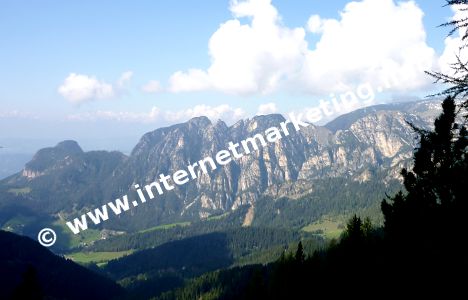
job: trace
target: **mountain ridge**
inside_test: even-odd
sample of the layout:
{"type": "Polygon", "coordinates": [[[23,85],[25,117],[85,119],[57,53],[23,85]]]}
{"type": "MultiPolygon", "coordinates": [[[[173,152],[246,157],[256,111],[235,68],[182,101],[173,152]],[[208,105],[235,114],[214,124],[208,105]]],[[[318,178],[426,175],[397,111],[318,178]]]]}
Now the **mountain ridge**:
{"type": "MultiPolygon", "coordinates": [[[[381,180],[383,185],[399,176],[400,169],[409,165],[415,143],[415,135],[407,121],[421,127],[428,127],[430,120],[438,114],[438,100],[426,101],[381,105],[361,109],[339,117],[324,126],[311,125],[298,132],[292,129],[289,137],[233,162],[208,174],[202,174],[196,179],[153,202],[108,222],[104,226],[113,229],[140,229],[160,224],[183,220],[205,219],[210,216],[229,212],[245,205],[252,206],[262,196],[298,198],[314,191],[313,181],[325,178],[342,178],[363,182],[372,180],[378,172],[388,174],[381,180]]],[[[49,214],[69,217],[99,206],[132,191],[133,185],[150,183],[161,173],[171,173],[207,156],[213,157],[218,151],[225,149],[228,142],[239,142],[285,120],[282,115],[274,114],[241,120],[230,126],[219,120],[213,124],[207,117],[193,118],[187,122],[157,129],[144,134],[128,156],[118,152],[100,151],[83,152],[76,142],[68,141],[60,143],[55,147],[40,150],[21,172],[0,181],[0,189],[8,194],[0,204],[23,198],[22,202],[49,214]],[[29,189],[27,193],[12,195],[11,190],[29,189]]]]}

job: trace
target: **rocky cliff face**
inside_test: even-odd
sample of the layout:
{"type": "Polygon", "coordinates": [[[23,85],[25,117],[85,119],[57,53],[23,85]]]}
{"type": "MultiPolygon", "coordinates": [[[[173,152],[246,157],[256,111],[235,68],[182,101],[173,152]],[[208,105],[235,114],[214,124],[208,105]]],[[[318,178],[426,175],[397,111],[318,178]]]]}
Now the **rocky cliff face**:
{"type": "MultiPolygon", "coordinates": [[[[199,173],[197,179],[177,188],[156,201],[151,202],[131,213],[148,220],[148,224],[161,222],[171,216],[205,218],[213,214],[234,210],[243,205],[250,205],[263,195],[275,197],[285,196],[295,198],[313,191],[312,180],[330,177],[344,177],[360,182],[371,181],[376,173],[385,172],[384,181],[397,177],[401,168],[410,164],[416,136],[407,122],[423,127],[429,127],[433,119],[439,112],[438,102],[425,101],[392,105],[382,105],[357,111],[341,117],[325,126],[310,126],[279,141],[207,174],[199,173]]],[[[238,142],[279,124],[286,119],[280,115],[268,115],[240,121],[230,127],[221,121],[213,123],[206,117],[195,118],[185,123],[155,130],[144,135],[128,157],[114,154],[113,163],[104,169],[97,168],[99,160],[85,159],[79,146],[73,142],[63,142],[55,147],[39,151],[33,160],[27,164],[23,172],[5,184],[16,185],[21,181],[34,182],[56,172],[60,169],[71,168],[80,174],[90,169],[99,172],[99,179],[95,177],[93,189],[100,189],[101,202],[105,203],[128,192],[134,184],[147,184],[153,181],[162,173],[168,175],[208,156],[214,157],[219,150],[226,149],[229,142],[238,142]]],[[[77,197],[77,203],[69,204],[70,209],[91,208],[89,199],[77,197]]],[[[80,191],[71,191],[87,197],[93,194],[80,185],[80,191]]],[[[53,193],[48,186],[39,187],[34,188],[53,193]]],[[[100,201],[95,199],[92,203],[100,201]]]]}
{"type": "Polygon", "coordinates": [[[36,153],[31,161],[26,164],[22,172],[22,176],[32,179],[43,175],[52,173],[57,170],[65,167],[73,161],[72,157],[79,156],[83,154],[82,150],[78,143],[74,141],[63,141],[54,147],[42,149],[36,153]]]}
{"type": "MultiPolygon", "coordinates": [[[[372,180],[375,173],[386,172],[386,181],[398,177],[401,169],[411,163],[411,159],[416,140],[416,136],[407,122],[423,127],[428,127],[438,111],[432,102],[421,102],[417,104],[410,104],[391,105],[355,112],[360,117],[348,119],[348,123],[333,131],[333,123],[328,126],[310,126],[279,141],[231,163],[206,175],[199,173],[199,178],[175,189],[170,201],[176,201],[178,205],[171,204],[174,214],[189,215],[204,218],[212,214],[234,210],[243,205],[251,205],[262,195],[277,197],[285,196],[295,198],[313,191],[311,180],[329,177],[346,177],[360,182],[372,180]],[[419,118],[418,113],[424,116],[419,118]]],[[[286,119],[280,115],[268,115],[240,121],[229,127],[222,121],[214,123],[204,117],[196,118],[186,123],[160,129],[146,134],[135,147],[128,160],[115,171],[116,180],[119,184],[115,189],[123,186],[127,188],[133,184],[149,183],[156,179],[160,173],[171,174],[180,169],[207,156],[214,157],[217,152],[227,148],[229,141],[238,142],[279,124],[286,119]]]]}

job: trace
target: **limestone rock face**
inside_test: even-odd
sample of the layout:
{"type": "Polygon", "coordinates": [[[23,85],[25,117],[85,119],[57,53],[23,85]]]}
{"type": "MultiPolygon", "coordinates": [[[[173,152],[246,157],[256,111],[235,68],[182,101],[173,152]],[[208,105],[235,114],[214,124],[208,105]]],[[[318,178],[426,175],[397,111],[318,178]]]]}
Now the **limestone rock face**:
{"type": "MultiPolygon", "coordinates": [[[[401,168],[410,164],[413,151],[417,138],[407,121],[419,126],[428,127],[432,119],[428,110],[438,107],[430,102],[421,102],[417,104],[390,105],[358,111],[346,116],[346,123],[339,119],[325,126],[316,126],[312,125],[297,132],[291,128],[291,135],[217,169],[206,176],[199,171],[198,178],[173,191],[179,203],[177,214],[202,215],[206,217],[214,213],[230,211],[247,204],[252,205],[262,195],[277,197],[285,196],[293,198],[309,193],[312,189],[309,180],[331,177],[347,177],[360,182],[370,181],[376,171],[386,170],[388,174],[387,179],[398,178],[401,168]],[[419,118],[416,112],[425,116],[419,118]]],[[[264,131],[273,126],[279,127],[285,119],[282,115],[268,115],[240,121],[229,127],[222,120],[214,124],[207,118],[197,118],[185,123],[147,133],[136,146],[129,158],[116,172],[117,176],[129,178],[138,183],[151,182],[160,174],[171,174],[180,169],[207,156],[214,157],[219,150],[227,149],[229,142],[237,143],[264,131]]]]}
{"type": "MultiPolygon", "coordinates": [[[[262,196],[297,198],[314,190],[310,180],[326,178],[344,177],[360,182],[370,181],[376,172],[386,172],[385,180],[398,178],[401,167],[409,166],[417,137],[408,123],[427,128],[440,112],[438,101],[422,101],[409,103],[376,106],[356,111],[338,118],[324,126],[312,125],[297,132],[290,126],[291,132],[289,136],[231,162],[224,166],[220,166],[206,174],[196,168],[197,178],[146,203],[144,209],[131,211],[136,217],[149,219],[148,223],[156,223],[170,216],[188,216],[196,218],[207,218],[213,214],[231,211],[245,205],[252,205],[262,196]]],[[[134,184],[145,185],[157,180],[161,174],[170,175],[206,157],[214,157],[220,150],[227,149],[229,142],[237,143],[273,127],[278,127],[286,119],[280,115],[266,115],[240,121],[229,127],[223,121],[211,122],[207,117],[198,117],[184,123],[146,133],[140,140],[128,157],[115,153],[84,153],[75,141],[63,142],[55,147],[40,150],[24,170],[8,182],[17,185],[20,180],[33,182],[65,170],[88,176],[93,185],[89,187],[80,184],[80,191],[69,190],[76,193],[73,204],[58,206],[62,209],[71,208],[88,208],[100,201],[104,203],[127,194],[134,197],[134,184]],[[99,198],[89,203],[89,195],[95,195],[99,189],[99,198]],[[112,162],[104,165],[103,160],[112,162]]],[[[61,179],[73,183],[74,177],[65,177],[61,179]]],[[[53,187],[44,186],[43,189],[50,193],[53,187]]],[[[208,162],[207,169],[212,170],[208,162]]]]}

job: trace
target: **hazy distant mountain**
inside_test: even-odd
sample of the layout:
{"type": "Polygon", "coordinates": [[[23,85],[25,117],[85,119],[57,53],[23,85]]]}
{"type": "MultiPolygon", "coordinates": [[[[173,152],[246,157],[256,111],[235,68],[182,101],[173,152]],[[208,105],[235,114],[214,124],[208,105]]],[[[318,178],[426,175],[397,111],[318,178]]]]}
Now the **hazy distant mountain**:
{"type": "MultiPolygon", "coordinates": [[[[381,105],[358,110],[339,117],[325,126],[311,126],[276,143],[244,157],[182,186],[121,216],[106,223],[105,227],[136,229],[176,220],[191,220],[231,211],[243,205],[254,205],[261,196],[297,198],[315,192],[314,181],[326,178],[343,178],[351,182],[367,182],[376,180],[383,185],[398,177],[401,167],[410,164],[416,136],[407,122],[426,128],[440,111],[440,101],[421,101],[408,103],[381,105]]],[[[40,150],[21,172],[0,182],[1,206],[13,203],[33,207],[41,212],[66,217],[94,208],[125,194],[134,195],[130,190],[133,184],[149,184],[161,173],[168,175],[207,156],[214,157],[218,151],[226,148],[229,142],[238,142],[279,124],[285,118],[280,115],[266,115],[240,121],[230,127],[221,121],[213,123],[206,117],[195,118],[185,123],[155,130],[144,135],[128,157],[118,152],[93,151],[84,153],[75,141],[65,141],[54,147],[40,150]]],[[[332,187],[340,191],[340,186],[332,187]]]]}

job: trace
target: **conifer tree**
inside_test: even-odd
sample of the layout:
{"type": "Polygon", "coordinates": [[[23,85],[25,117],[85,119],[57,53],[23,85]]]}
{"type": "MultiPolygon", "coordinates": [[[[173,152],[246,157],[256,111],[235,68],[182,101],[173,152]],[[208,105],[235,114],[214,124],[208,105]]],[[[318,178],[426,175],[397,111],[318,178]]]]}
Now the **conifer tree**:
{"type": "Polygon", "coordinates": [[[305,260],[305,256],[303,246],[301,240],[298,244],[297,250],[295,256],[295,258],[296,262],[301,263],[303,263],[305,260]]]}
{"type": "Polygon", "coordinates": [[[414,166],[412,171],[403,169],[401,173],[404,179],[404,186],[407,193],[400,192],[382,203],[382,209],[385,219],[385,231],[390,238],[421,243],[421,240],[432,241],[431,245],[437,244],[442,246],[438,238],[465,228],[460,219],[467,211],[466,188],[468,184],[468,157],[467,153],[468,139],[466,127],[456,122],[456,106],[453,97],[447,97],[442,105],[443,111],[434,123],[434,132],[415,128],[420,137],[419,146],[414,153],[414,166]]]}

